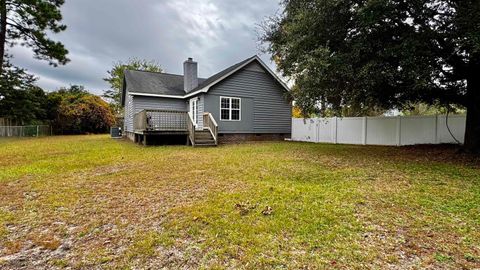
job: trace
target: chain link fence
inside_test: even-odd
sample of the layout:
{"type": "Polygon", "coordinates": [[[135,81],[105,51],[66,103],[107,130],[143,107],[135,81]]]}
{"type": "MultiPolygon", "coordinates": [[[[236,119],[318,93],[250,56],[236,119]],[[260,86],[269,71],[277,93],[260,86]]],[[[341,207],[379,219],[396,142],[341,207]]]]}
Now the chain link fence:
{"type": "Polygon", "coordinates": [[[31,137],[50,136],[52,135],[52,131],[51,126],[47,125],[29,125],[27,126],[0,126],[0,137],[31,137]]]}

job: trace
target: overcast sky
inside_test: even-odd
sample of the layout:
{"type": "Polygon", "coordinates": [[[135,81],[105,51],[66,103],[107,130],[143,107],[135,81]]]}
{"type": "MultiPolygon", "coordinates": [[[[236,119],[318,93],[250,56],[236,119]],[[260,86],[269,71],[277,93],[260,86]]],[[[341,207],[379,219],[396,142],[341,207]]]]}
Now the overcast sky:
{"type": "Polygon", "coordinates": [[[53,39],[61,41],[69,51],[68,57],[72,60],[66,66],[50,67],[47,62],[33,59],[31,51],[27,48],[17,47],[10,49],[9,53],[13,54],[13,62],[39,78],[38,85],[49,91],[73,84],[83,85],[93,93],[100,94],[109,86],[101,79],[107,76],[107,72],[117,60],[124,61],[133,57],[157,61],[167,73],[183,74],[183,61],[188,57],[193,57],[199,64],[199,77],[207,77],[233,64],[258,53],[269,66],[273,68],[269,55],[259,53],[255,26],[267,17],[276,13],[280,10],[279,0],[155,0],[67,0],[62,8],[63,22],[68,27],[66,31],[52,36],[53,39]]]}

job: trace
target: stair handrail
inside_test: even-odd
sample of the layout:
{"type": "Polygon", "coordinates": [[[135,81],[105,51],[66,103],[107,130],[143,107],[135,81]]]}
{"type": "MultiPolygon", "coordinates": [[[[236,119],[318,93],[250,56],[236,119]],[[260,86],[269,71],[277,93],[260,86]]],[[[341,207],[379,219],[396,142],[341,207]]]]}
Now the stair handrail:
{"type": "Polygon", "coordinates": [[[194,122],[190,113],[187,113],[188,117],[186,118],[188,119],[187,123],[187,127],[189,135],[189,138],[192,144],[192,146],[195,146],[195,126],[194,122]]]}
{"type": "Polygon", "coordinates": [[[208,112],[205,112],[204,115],[204,124],[209,130],[211,134],[214,139],[215,143],[215,145],[218,145],[218,125],[212,114],[208,112]]]}

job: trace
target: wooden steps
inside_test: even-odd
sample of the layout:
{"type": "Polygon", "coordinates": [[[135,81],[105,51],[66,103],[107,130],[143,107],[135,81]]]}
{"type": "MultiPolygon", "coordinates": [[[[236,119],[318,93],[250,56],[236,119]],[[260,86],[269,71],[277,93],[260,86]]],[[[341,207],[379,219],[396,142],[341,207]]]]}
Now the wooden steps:
{"type": "Polygon", "coordinates": [[[196,130],[194,134],[194,142],[195,140],[194,146],[197,147],[206,147],[217,146],[217,143],[216,145],[215,140],[211,133],[208,129],[204,130],[196,130]]]}

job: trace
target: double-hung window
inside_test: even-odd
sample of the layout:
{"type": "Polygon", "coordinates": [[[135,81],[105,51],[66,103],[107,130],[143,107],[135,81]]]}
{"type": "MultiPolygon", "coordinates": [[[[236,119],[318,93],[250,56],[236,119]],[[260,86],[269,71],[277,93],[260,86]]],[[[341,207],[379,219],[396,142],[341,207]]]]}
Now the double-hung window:
{"type": "Polygon", "coordinates": [[[220,120],[235,121],[240,121],[241,117],[241,100],[240,98],[230,97],[221,97],[220,100],[220,120]]]}

